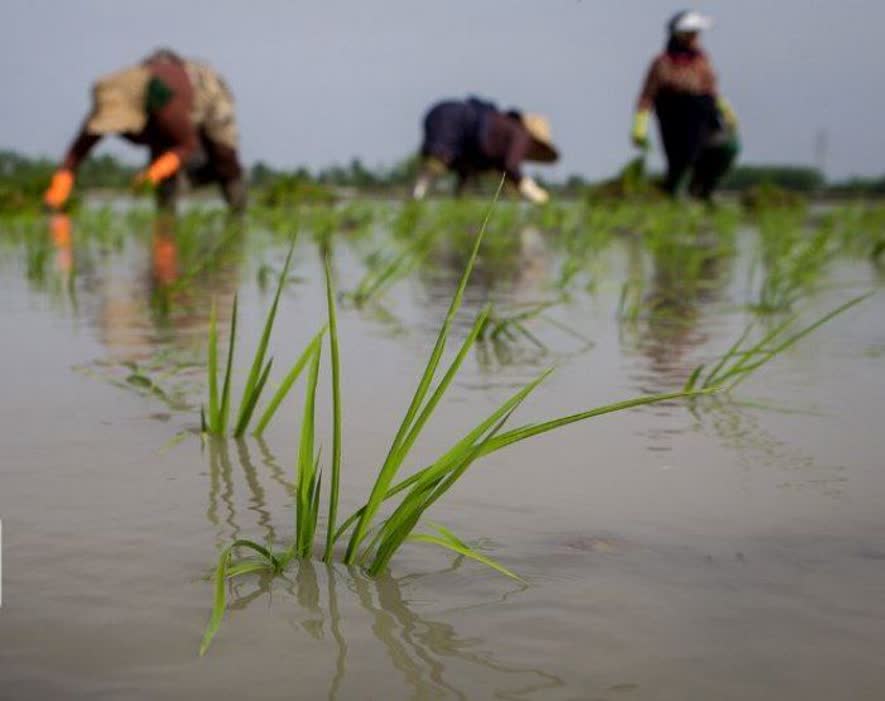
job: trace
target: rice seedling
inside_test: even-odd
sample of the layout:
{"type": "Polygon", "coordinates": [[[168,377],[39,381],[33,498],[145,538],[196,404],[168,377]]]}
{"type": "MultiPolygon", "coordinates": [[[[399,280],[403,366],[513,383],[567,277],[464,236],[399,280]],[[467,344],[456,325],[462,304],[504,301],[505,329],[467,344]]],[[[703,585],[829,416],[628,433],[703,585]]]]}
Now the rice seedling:
{"type": "Polygon", "coordinates": [[[431,236],[426,234],[417,239],[400,252],[394,255],[385,255],[380,251],[369,257],[366,262],[368,269],[353,291],[347,292],[343,296],[357,307],[361,307],[371,300],[376,298],[398,281],[408,276],[422,261],[429,251],[431,236]]]}
{"type": "Polygon", "coordinates": [[[799,315],[793,315],[774,327],[755,342],[749,341],[753,328],[751,323],[722,357],[708,370],[703,364],[694,369],[684,388],[687,392],[698,388],[705,389],[715,387],[730,391],[761,367],[780,355],[799,341],[829,321],[864,301],[874,293],[870,292],[853,298],[820,317],[812,323],[794,332],[799,315]]]}
{"type": "MultiPolygon", "coordinates": [[[[218,380],[219,370],[217,349],[218,340],[215,304],[210,315],[208,351],[209,398],[208,407],[201,408],[201,428],[204,433],[223,436],[228,430],[230,415],[231,374],[235,355],[237,315],[238,304],[236,294],[233,303],[228,349],[223,382],[219,391],[218,380]]],[[[269,377],[273,362],[273,357],[266,360],[268,347],[275,321],[281,293],[287,279],[295,244],[293,237],[264,326],[259,342],[254,354],[233,427],[233,437],[241,437],[246,433],[269,377]]],[[[309,345],[292,367],[260,418],[257,430],[259,436],[270,422],[278,408],[311,357],[319,355],[322,331],[309,345]]]]}
{"type": "Polygon", "coordinates": [[[807,234],[799,215],[794,211],[766,212],[759,220],[759,233],[761,246],[760,263],[752,271],[764,270],[756,299],[750,307],[755,311],[765,314],[789,310],[796,302],[812,288],[835,253],[831,231],[821,227],[811,234],[807,234]]]}
{"type": "Polygon", "coordinates": [[[547,346],[525,327],[527,322],[541,316],[543,312],[556,305],[555,300],[528,305],[523,309],[508,315],[499,315],[492,310],[481,328],[477,337],[477,342],[504,340],[514,342],[523,337],[539,349],[547,350],[547,346]]]}
{"type": "MultiPolygon", "coordinates": [[[[333,443],[332,474],[324,558],[328,563],[333,557],[335,544],[350,533],[342,559],[348,565],[362,565],[371,577],[383,572],[403,543],[414,541],[434,544],[489,566],[510,577],[518,578],[513,572],[476,551],[443,526],[435,526],[436,534],[413,533],[426,512],[481,458],[516,443],[580,421],[642,405],[715,392],[715,386],[637,398],[505,431],[505,424],[524,401],[552,374],[553,368],[548,369],[514,393],[433,462],[404,479],[396,481],[416,441],[447,392],[468,353],[489,320],[490,306],[482,308],[447,368],[441,372],[443,356],[494,205],[489,208],[426,365],[365,503],[338,526],[337,509],[341,467],[341,411],[339,353],[334,289],[328,256],[324,262],[332,370],[333,443]],[[378,517],[384,502],[403,494],[386,519],[378,517]]],[[[321,355],[315,351],[310,357],[296,470],[295,537],[289,547],[278,552],[249,540],[239,539],[222,551],[215,573],[215,594],[213,608],[199,651],[204,654],[221,624],[226,604],[225,582],[237,576],[258,572],[280,573],[294,560],[310,558],[317,529],[322,484],[319,452],[315,447],[315,402],[321,355]],[[234,552],[241,548],[253,551],[253,557],[235,561],[234,552]]]]}

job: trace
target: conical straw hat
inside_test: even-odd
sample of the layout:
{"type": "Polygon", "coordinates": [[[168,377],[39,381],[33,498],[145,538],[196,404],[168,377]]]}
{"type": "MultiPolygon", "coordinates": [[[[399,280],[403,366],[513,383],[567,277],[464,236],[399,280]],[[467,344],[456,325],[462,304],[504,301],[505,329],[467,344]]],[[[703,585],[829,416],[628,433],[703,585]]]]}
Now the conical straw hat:
{"type": "Polygon", "coordinates": [[[528,156],[529,160],[540,162],[556,162],[560,155],[552,140],[550,123],[547,118],[539,114],[526,113],[521,116],[522,123],[533,139],[533,144],[528,156]]]}
{"type": "Polygon", "coordinates": [[[93,111],[87,121],[86,127],[88,132],[98,135],[128,133],[138,133],[144,128],[147,118],[145,101],[147,84],[150,78],[150,71],[142,65],[105,76],[97,81],[93,89],[93,111]]]}

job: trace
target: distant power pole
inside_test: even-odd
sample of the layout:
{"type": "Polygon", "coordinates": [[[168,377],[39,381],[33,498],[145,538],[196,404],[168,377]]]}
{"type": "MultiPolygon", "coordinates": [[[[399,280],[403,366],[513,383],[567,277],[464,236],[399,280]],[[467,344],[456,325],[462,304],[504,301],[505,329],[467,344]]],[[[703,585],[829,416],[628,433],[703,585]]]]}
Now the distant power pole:
{"type": "Polygon", "coordinates": [[[824,178],[826,178],[826,172],[829,148],[829,137],[827,128],[821,128],[816,132],[814,150],[814,165],[824,178]]]}

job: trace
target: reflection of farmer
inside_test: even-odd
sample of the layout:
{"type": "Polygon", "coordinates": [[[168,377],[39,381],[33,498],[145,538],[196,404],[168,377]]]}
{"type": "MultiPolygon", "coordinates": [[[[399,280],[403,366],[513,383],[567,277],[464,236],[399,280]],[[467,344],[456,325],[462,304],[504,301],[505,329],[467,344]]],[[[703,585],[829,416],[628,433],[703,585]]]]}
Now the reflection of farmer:
{"type": "Polygon", "coordinates": [[[423,159],[422,169],[414,189],[415,199],[422,199],[435,178],[448,170],[457,174],[457,188],[459,193],[468,178],[485,171],[504,172],[508,180],[517,186],[521,194],[532,203],[543,204],[549,199],[549,194],[531,178],[521,172],[523,161],[550,163],[558,160],[558,153],[551,140],[549,122],[539,115],[525,114],[514,111],[500,112],[494,104],[470,97],[467,101],[447,101],[436,104],[426,115],[424,123],[424,139],[421,151],[423,159]]]}
{"type": "Polygon", "coordinates": [[[644,149],[648,144],[648,127],[650,110],[656,111],[668,166],[665,187],[670,194],[677,195],[687,182],[691,195],[706,199],[710,197],[719,181],[728,169],[737,153],[736,118],[727,101],[719,95],[715,73],[710,62],[700,46],[699,33],[712,25],[709,19],[693,11],[686,11],[676,15],[668,25],[669,39],[665,51],[652,62],[639,99],[631,136],[634,143],[644,149]]]}
{"type": "Polygon", "coordinates": [[[151,163],[137,179],[156,187],[158,204],[162,207],[174,207],[177,193],[186,180],[195,185],[217,182],[231,208],[242,209],[245,205],[246,192],[237,152],[238,141],[233,98],[220,76],[209,66],[183,59],[168,50],[161,50],[148,57],[143,63],[99,79],[93,88],[93,109],[70,148],[44,197],[46,204],[53,209],[61,207],[69,197],[77,167],[101,138],[109,134],[119,134],[132,143],[149,146],[151,163]]]}

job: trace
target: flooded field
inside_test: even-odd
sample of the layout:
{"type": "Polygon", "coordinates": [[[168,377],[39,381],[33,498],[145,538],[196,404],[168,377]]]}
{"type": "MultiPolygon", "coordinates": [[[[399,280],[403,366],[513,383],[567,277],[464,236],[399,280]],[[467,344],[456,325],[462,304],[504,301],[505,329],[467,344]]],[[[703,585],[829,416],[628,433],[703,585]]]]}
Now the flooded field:
{"type": "MultiPolygon", "coordinates": [[[[801,327],[866,291],[874,294],[803,338],[727,394],[652,404],[568,426],[482,458],[426,515],[524,579],[524,583],[428,543],[407,543],[379,576],[320,559],[301,561],[280,576],[248,575],[230,581],[227,614],[206,656],[197,655],[213,601],[212,573],[220,551],[236,539],[288,544],[295,526],[293,496],[304,393],[301,380],[260,439],[201,436],[200,409],[207,401],[207,340],[213,300],[223,350],[238,292],[238,341],[231,394],[239,399],[294,230],[299,232],[270,344],[272,388],[327,321],[322,250],[330,250],[338,300],[344,438],[340,514],[345,517],[364,503],[430,353],[487,204],[356,204],[253,213],[241,227],[227,224],[219,212],[191,211],[172,221],[136,211],[88,209],[71,220],[11,219],[0,224],[2,367],[0,509],[3,527],[0,686],[1,698],[658,699],[880,699],[885,697],[885,431],[881,430],[885,365],[884,216],[860,211],[765,212],[750,220],[732,209],[648,212],[563,205],[538,213],[504,202],[494,212],[445,358],[452,356],[484,304],[495,304],[489,323],[414,449],[401,476],[421,468],[546,367],[558,369],[516,412],[517,426],[649,393],[679,391],[699,364],[714,365],[752,322],[757,339],[795,313],[801,327]]],[[[327,358],[323,359],[315,437],[325,463],[332,450],[327,358]]]]}

